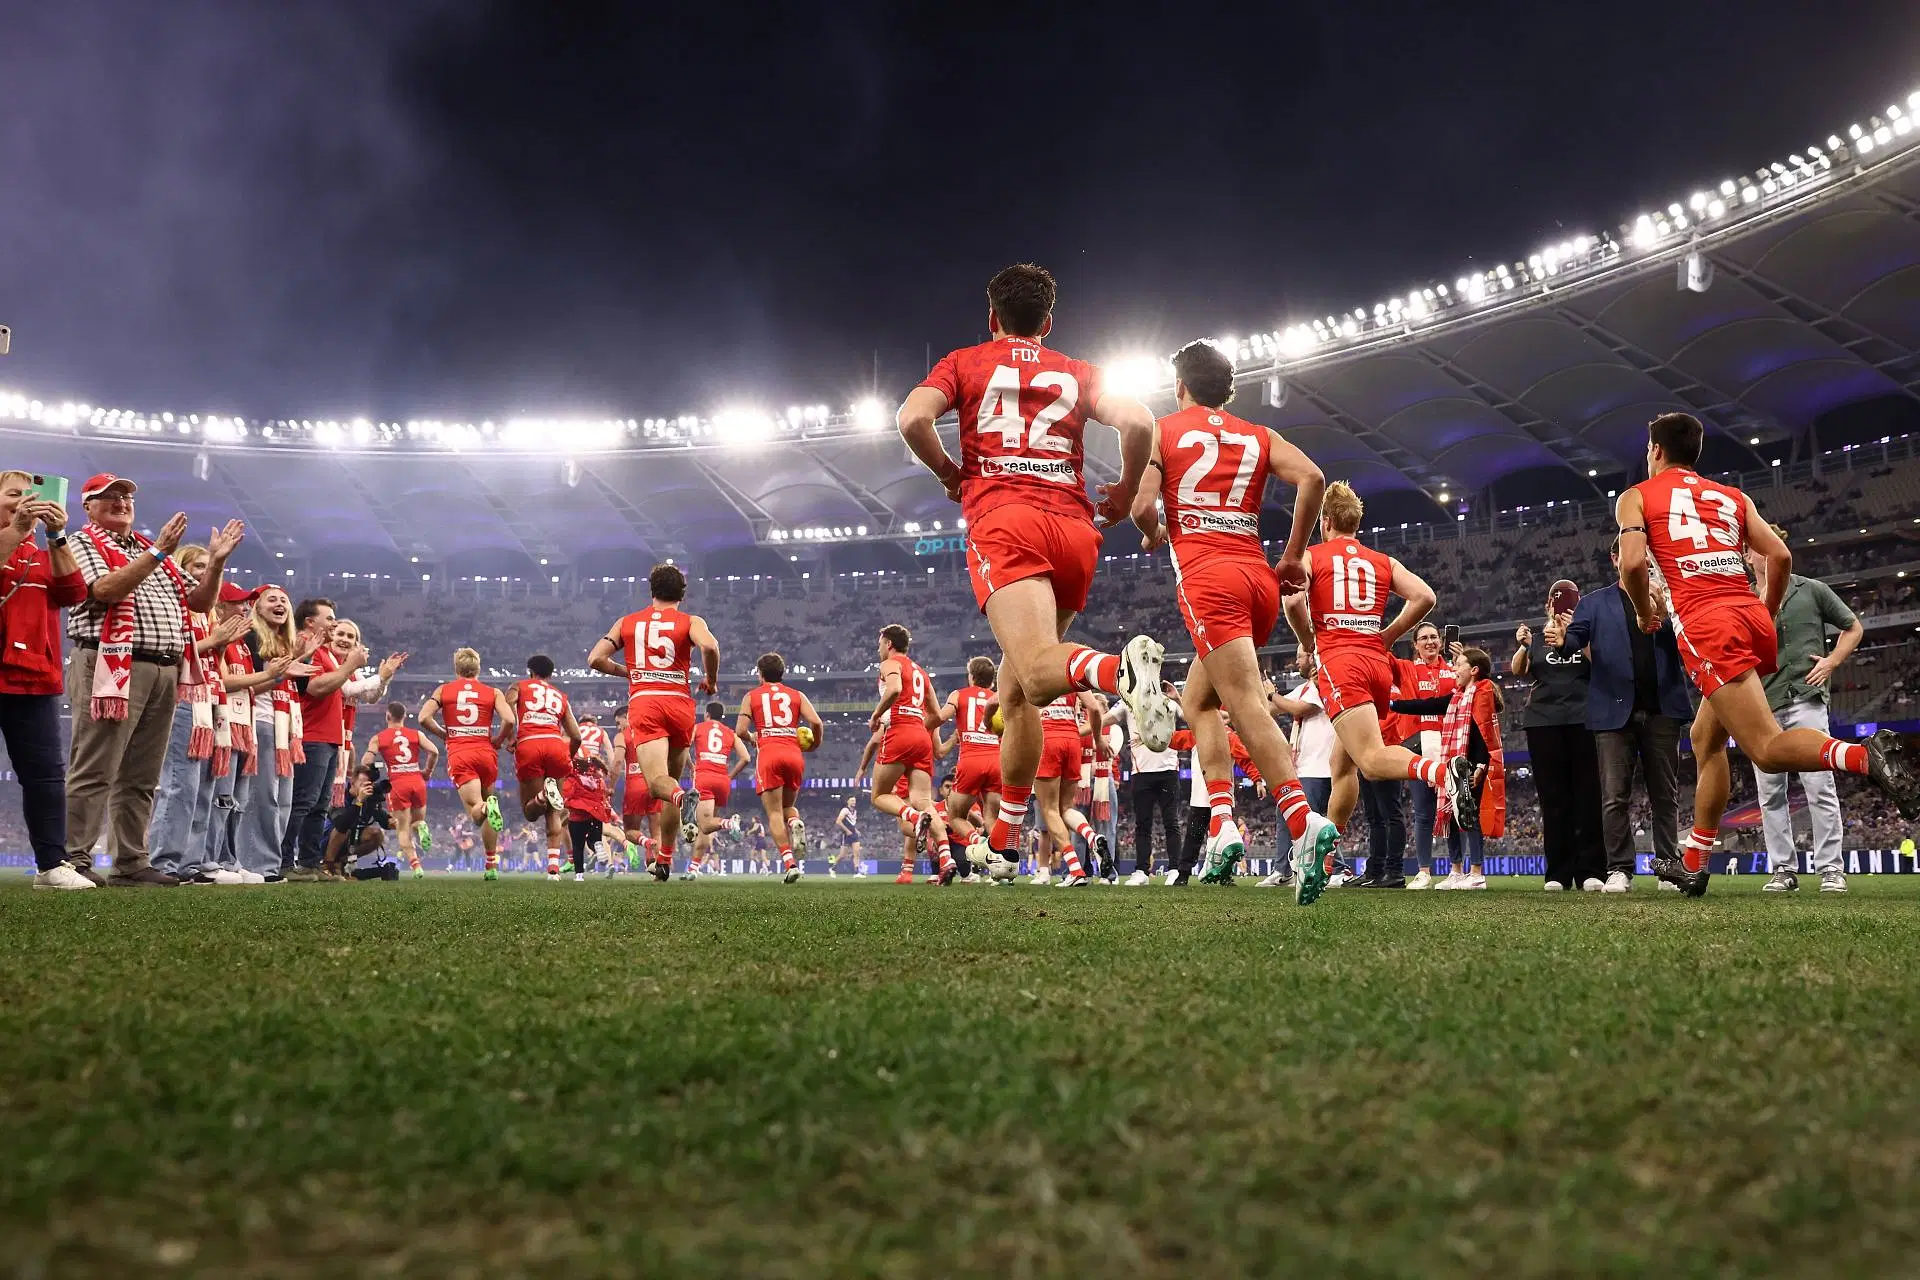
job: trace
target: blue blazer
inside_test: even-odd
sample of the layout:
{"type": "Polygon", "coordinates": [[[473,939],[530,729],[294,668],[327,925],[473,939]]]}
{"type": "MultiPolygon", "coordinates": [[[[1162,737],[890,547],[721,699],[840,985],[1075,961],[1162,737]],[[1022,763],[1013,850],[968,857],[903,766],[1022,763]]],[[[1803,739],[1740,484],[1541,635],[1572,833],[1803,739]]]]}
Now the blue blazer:
{"type": "MultiPolygon", "coordinates": [[[[1591,645],[1591,673],[1587,709],[1587,727],[1596,732],[1622,729],[1630,720],[1635,698],[1631,635],[1628,620],[1632,608],[1619,585],[1615,584],[1583,596],[1568,627],[1560,653],[1591,645]]],[[[1690,721],[1694,713],[1689,685],[1670,618],[1653,637],[1657,689],[1661,713],[1680,722],[1690,721]]]]}

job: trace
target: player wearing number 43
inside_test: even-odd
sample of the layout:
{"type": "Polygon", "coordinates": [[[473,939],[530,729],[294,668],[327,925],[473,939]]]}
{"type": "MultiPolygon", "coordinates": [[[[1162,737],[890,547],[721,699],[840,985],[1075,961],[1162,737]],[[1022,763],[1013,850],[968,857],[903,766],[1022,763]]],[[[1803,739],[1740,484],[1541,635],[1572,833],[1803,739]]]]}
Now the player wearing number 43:
{"type": "Polygon", "coordinates": [[[1920,818],[1920,772],[1911,749],[1900,736],[1884,729],[1863,744],[1843,742],[1813,728],[1781,729],[1769,706],[1761,677],[1776,670],[1776,616],[1791,580],[1792,554],[1745,493],[1695,472],[1705,436],[1701,421],[1685,413],[1668,413],[1651,420],[1647,453],[1649,478],[1622,493],[1617,503],[1622,583],[1643,630],[1654,633],[1664,622],[1651,594],[1654,569],[1668,588],[1681,657],[1703,699],[1690,729],[1697,774],[1695,824],[1680,856],[1657,859],[1654,873],[1695,897],[1706,892],[1708,863],[1731,786],[1726,746],[1730,736],[1761,773],[1843,771],[1863,775],[1888,796],[1908,821],[1920,818]],[[1748,547],[1765,560],[1764,599],[1755,596],[1747,576],[1748,547]]]}

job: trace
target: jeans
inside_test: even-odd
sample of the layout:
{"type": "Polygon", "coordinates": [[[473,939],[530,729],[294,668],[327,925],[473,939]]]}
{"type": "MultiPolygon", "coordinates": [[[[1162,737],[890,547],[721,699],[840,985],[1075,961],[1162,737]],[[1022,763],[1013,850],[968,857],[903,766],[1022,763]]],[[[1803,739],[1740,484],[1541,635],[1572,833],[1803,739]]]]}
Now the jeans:
{"type": "Polygon", "coordinates": [[[1430,871],[1433,863],[1433,848],[1437,801],[1435,790],[1419,779],[1409,779],[1408,786],[1411,801],[1414,845],[1417,866],[1430,871]]]}
{"type": "Polygon", "coordinates": [[[1463,872],[1468,866],[1483,867],[1484,838],[1478,828],[1463,832],[1450,822],[1448,830],[1448,847],[1451,872],[1463,872]]]}
{"type": "MultiPolygon", "coordinates": [[[[1808,869],[1815,873],[1841,870],[1842,816],[1834,776],[1830,771],[1796,774],[1806,797],[1812,838],[1808,869]]],[[[1755,778],[1762,814],[1769,869],[1775,871],[1796,869],[1796,844],[1788,798],[1788,774],[1764,774],[1755,768],[1755,778]]],[[[1810,728],[1824,734],[1829,732],[1828,707],[1817,699],[1790,703],[1776,717],[1782,728],[1810,728]]]]}
{"type": "Polygon", "coordinates": [[[236,860],[241,868],[271,878],[282,875],[282,850],[291,810],[294,778],[274,775],[272,758],[273,725],[270,720],[256,723],[257,740],[264,744],[258,774],[251,778],[236,778],[235,850],[236,860]]]}
{"type": "Polygon", "coordinates": [[[1585,880],[1605,877],[1607,861],[1602,835],[1600,772],[1593,734],[1582,724],[1531,727],[1525,730],[1540,804],[1546,880],[1577,890],[1585,880]]]}
{"type": "Polygon", "coordinates": [[[0,694],[0,731],[21,789],[25,824],[38,871],[49,870],[66,859],[66,754],[61,741],[58,706],[60,694],[0,694]]]}
{"type": "Polygon", "coordinates": [[[1661,714],[1635,711],[1624,728],[1593,733],[1601,777],[1601,819],[1608,871],[1634,875],[1635,842],[1630,813],[1634,766],[1637,759],[1645,782],[1651,813],[1651,837],[1656,855],[1673,858],[1678,850],[1678,745],[1683,728],[1679,722],[1661,714]]]}
{"type": "Polygon", "coordinates": [[[317,869],[323,857],[331,789],[336,777],[340,747],[336,744],[307,742],[303,744],[305,761],[294,766],[292,803],[281,845],[280,867],[284,869],[297,865],[317,869]]]}
{"type": "Polygon", "coordinates": [[[1331,777],[1303,777],[1298,780],[1313,811],[1324,816],[1330,799],[1332,783],[1331,777]]]}
{"type": "Polygon", "coordinates": [[[1164,846],[1169,864],[1177,863],[1181,840],[1177,813],[1179,780],[1177,771],[1164,770],[1132,774],[1130,791],[1135,827],[1136,870],[1151,870],[1153,863],[1153,846],[1154,815],[1157,806],[1164,836],[1164,846]]]}
{"type": "Polygon", "coordinates": [[[232,767],[227,776],[212,778],[206,847],[205,866],[237,867],[237,845],[239,820],[254,779],[242,775],[249,757],[236,751],[232,758],[232,767]]]}
{"type": "Polygon", "coordinates": [[[1402,874],[1407,833],[1402,808],[1402,786],[1400,780],[1374,781],[1362,777],[1359,782],[1360,795],[1369,825],[1369,851],[1366,872],[1376,878],[1391,878],[1402,874]]]}
{"type": "Polygon", "coordinates": [[[210,762],[190,759],[188,754],[193,725],[191,704],[181,703],[175,706],[150,820],[149,845],[151,865],[157,869],[187,879],[194,875],[202,858],[204,845],[194,842],[193,827],[197,814],[204,834],[206,812],[202,806],[202,791],[210,791],[210,762]]]}

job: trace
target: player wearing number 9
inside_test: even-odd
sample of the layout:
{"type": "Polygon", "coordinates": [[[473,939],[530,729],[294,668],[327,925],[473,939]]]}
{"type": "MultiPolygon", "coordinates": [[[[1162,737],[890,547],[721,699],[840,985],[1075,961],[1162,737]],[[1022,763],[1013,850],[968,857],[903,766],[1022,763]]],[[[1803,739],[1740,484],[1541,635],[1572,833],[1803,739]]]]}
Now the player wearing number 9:
{"type": "Polygon", "coordinates": [[[456,679],[443,684],[423,702],[419,715],[420,730],[446,741],[448,773],[469,816],[481,832],[487,879],[497,878],[499,832],[503,824],[497,799],[492,793],[497,781],[499,746],[513,737],[517,724],[513,707],[498,691],[479,681],[480,656],[473,648],[462,647],[452,656],[456,679]]]}

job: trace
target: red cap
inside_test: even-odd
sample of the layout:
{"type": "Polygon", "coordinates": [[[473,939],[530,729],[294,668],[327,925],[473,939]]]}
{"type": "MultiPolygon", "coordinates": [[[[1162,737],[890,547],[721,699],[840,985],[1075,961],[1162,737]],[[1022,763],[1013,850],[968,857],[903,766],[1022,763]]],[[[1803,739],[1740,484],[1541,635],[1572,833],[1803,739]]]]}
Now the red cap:
{"type": "Polygon", "coordinates": [[[134,482],[110,473],[99,473],[88,479],[82,489],[81,499],[83,503],[101,496],[114,487],[124,486],[130,495],[138,491],[134,482]]]}
{"type": "Polygon", "coordinates": [[[219,602],[226,604],[235,604],[249,602],[255,599],[267,589],[266,584],[246,589],[234,583],[223,581],[219,593],[219,602]]]}

